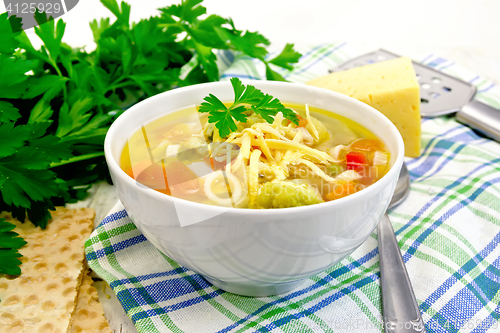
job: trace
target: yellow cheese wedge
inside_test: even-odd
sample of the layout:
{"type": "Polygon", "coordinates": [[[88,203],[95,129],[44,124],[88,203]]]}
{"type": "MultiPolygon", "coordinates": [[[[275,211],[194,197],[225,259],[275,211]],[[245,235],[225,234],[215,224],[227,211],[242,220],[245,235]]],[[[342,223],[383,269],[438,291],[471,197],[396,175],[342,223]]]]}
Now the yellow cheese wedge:
{"type": "Polygon", "coordinates": [[[411,157],[418,157],[420,153],[421,120],[420,113],[420,95],[419,86],[411,60],[405,56],[399,58],[339,72],[335,72],[328,75],[311,80],[307,84],[332,90],[355,98],[377,109],[391,120],[402,135],[405,145],[405,155],[411,157]]]}

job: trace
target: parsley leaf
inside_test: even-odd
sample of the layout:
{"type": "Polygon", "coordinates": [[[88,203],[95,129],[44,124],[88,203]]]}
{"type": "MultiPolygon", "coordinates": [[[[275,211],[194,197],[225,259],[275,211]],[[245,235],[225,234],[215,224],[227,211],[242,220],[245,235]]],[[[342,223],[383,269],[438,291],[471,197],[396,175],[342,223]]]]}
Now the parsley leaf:
{"type": "Polygon", "coordinates": [[[4,101],[0,101],[0,122],[2,122],[15,121],[21,117],[20,113],[18,112],[19,110],[14,107],[11,103],[4,101]]]}
{"type": "Polygon", "coordinates": [[[15,18],[15,16],[11,16],[10,22],[9,20],[7,12],[0,14],[0,35],[4,36],[3,39],[3,43],[0,44],[0,53],[13,53],[18,46],[20,41],[17,41],[16,36],[19,35],[19,32],[13,32],[14,29],[12,28],[11,23],[15,18]]]}
{"type": "Polygon", "coordinates": [[[279,100],[268,94],[265,94],[260,90],[251,85],[244,85],[238,78],[234,77],[230,79],[234,93],[234,102],[228,107],[221,101],[217,97],[212,94],[204,98],[205,102],[201,103],[198,111],[202,113],[209,113],[208,121],[215,124],[221,137],[225,137],[238,129],[235,121],[243,122],[247,122],[247,111],[251,110],[260,116],[269,123],[273,123],[274,117],[278,112],[282,112],[283,116],[287,119],[298,125],[299,121],[297,116],[294,111],[283,106],[279,100]]]}
{"type": "Polygon", "coordinates": [[[18,258],[23,256],[17,251],[28,242],[22,239],[17,233],[12,231],[15,227],[15,225],[8,222],[4,218],[0,218],[0,273],[12,275],[17,275],[21,274],[21,270],[18,266],[22,263],[18,258]]]}
{"type": "Polygon", "coordinates": [[[38,23],[44,23],[34,28],[36,33],[44,43],[44,48],[49,52],[50,58],[54,63],[59,56],[61,52],[61,41],[64,34],[66,24],[62,20],[58,20],[56,25],[51,16],[48,20],[45,14],[41,13],[37,12],[35,16],[38,23]]]}
{"type": "Polygon", "coordinates": [[[292,64],[298,62],[301,56],[301,54],[293,50],[293,44],[286,44],[286,45],[280,54],[274,58],[268,61],[265,61],[266,71],[266,77],[268,80],[283,81],[287,81],[284,77],[277,72],[273,70],[270,65],[274,65],[290,70],[294,67],[292,64]]]}
{"type": "Polygon", "coordinates": [[[206,8],[200,5],[199,4],[204,0],[185,0],[179,5],[172,5],[161,10],[165,13],[176,17],[180,20],[185,21],[192,23],[196,21],[198,17],[206,13],[206,8]]]}
{"type": "Polygon", "coordinates": [[[19,98],[28,87],[27,77],[25,73],[30,70],[30,66],[23,60],[14,58],[7,54],[0,54],[0,98],[19,98]]]}
{"type": "Polygon", "coordinates": [[[130,5],[123,1],[122,1],[121,5],[121,9],[116,1],[117,0],[101,0],[101,3],[107,8],[116,16],[119,21],[128,25],[130,17],[130,9],[131,9],[130,5]]]}
{"type": "Polygon", "coordinates": [[[20,148],[24,146],[26,141],[30,137],[29,133],[25,130],[24,126],[20,126],[14,127],[14,122],[7,122],[0,125],[0,157],[9,156],[17,152],[20,148]]]}
{"type": "Polygon", "coordinates": [[[296,63],[298,62],[301,56],[302,55],[294,50],[293,49],[293,44],[286,44],[286,45],[280,54],[274,58],[269,61],[269,63],[291,70],[294,67],[290,64],[296,63]]]}
{"type": "MultiPolygon", "coordinates": [[[[0,163],[0,192],[3,202],[10,206],[31,208],[33,201],[43,201],[59,195],[59,185],[55,182],[56,174],[48,169],[53,161],[59,162],[72,156],[71,152],[59,138],[45,134],[50,122],[23,125],[12,127],[11,123],[4,124],[1,132],[16,138],[11,145],[10,150],[4,149],[0,163]]],[[[45,219],[40,220],[34,215],[31,220],[36,224],[47,224],[45,219]]]]}

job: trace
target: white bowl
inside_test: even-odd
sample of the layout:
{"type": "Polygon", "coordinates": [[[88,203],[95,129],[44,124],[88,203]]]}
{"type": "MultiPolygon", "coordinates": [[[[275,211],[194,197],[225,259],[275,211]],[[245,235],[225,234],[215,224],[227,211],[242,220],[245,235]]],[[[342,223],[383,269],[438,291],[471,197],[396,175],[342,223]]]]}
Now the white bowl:
{"type": "Polygon", "coordinates": [[[154,96],[131,107],[113,123],[106,136],[105,145],[106,160],[120,199],[136,226],[155,247],[180,264],[200,274],[217,287],[233,293],[250,296],[265,296],[286,292],[298,286],[302,281],[334,265],[351,253],[368,238],[386,210],[394,191],[404,156],[404,145],[401,136],[395,126],[383,115],[373,108],[350,97],[323,89],[299,84],[269,81],[247,81],[253,85],[284,102],[305,104],[327,110],[348,118],[365,127],[382,140],[391,153],[389,171],[376,183],[354,194],[334,201],[308,206],[280,209],[258,210],[220,207],[202,204],[171,197],[137,184],[119,166],[120,156],[130,134],[142,124],[156,117],[193,104],[199,105],[210,92],[223,100],[233,100],[233,91],[229,82],[207,83],[173,90],[154,96]]]}

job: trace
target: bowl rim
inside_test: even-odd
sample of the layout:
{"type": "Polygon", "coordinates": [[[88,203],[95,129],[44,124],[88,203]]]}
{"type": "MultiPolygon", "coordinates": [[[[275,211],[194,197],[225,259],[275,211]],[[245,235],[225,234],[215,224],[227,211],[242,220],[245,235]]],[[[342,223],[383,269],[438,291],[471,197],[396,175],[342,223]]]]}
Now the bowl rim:
{"type": "MultiPolygon", "coordinates": [[[[167,195],[146,187],[135,186],[135,189],[157,200],[163,200],[172,201],[175,205],[180,204],[186,205],[190,208],[207,210],[216,213],[224,213],[229,212],[236,215],[241,214],[246,216],[251,215],[281,215],[287,213],[304,213],[320,209],[331,209],[362,197],[366,196],[391,182],[393,178],[398,176],[404,160],[404,143],[400,133],[392,122],[383,114],[369,105],[346,95],[326,89],[307,85],[299,83],[276,81],[252,80],[240,80],[244,83],[253,83],[258,82],[259,87],[265,94],[265,86],[284,85],[289,85],[302,86],[317,93],[329,95],[336,98],[345,100],[357,107],[368,109],[376,115],[379,119],[387,128],[395,138],[398,155],[393,165],[387,173],[376,182],[360,191],[342,198],[317,204],[287,208],[263,209],[223,207],[196,202],[167,195]]],[[[113,137],[119,132],[120,124],[126,121],[146,105],[151,102],[158,99],[162,99],[179,93],[179,91],[188,92],[192,90],[202,89],[208,86],[223,85],[227,85],[228,89],[232,89],[229,81],[219,81],[215,82],[203,83],[180,88],[176,88],[156,95],[148,98],[135,104],[125,111],[113,122],[108,131],[105,138],[104,147],[105,158],[109,169],[113,169],[114,173],[127,183],[131,185],[138,183],[128,175],[121,168],[113,156],[111,151],[112,141],[113,137]]],[[[366,125],[360,125],[371,131],[366,125]]],[[[335,111],[325,110],[334,113],[335,111]]]]}

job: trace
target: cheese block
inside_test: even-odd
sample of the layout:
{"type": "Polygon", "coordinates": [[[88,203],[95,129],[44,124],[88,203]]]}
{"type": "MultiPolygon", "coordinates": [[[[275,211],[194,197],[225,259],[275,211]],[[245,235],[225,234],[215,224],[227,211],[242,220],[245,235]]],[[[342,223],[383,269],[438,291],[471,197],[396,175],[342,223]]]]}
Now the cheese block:
{"type": "Polygon", "coordinates": [[[307,84],[332,90],[355,98],[375,108],[389,118],[397,128],[401,134],[405,144],[405,155],[409,157],[418,157],[420,153],[421,120],[420,113],[420,93],[419,86],[411,60],[406,57],[398,58],[339,72],[335,72],[328,75],[311,80],[307,84]]]}

